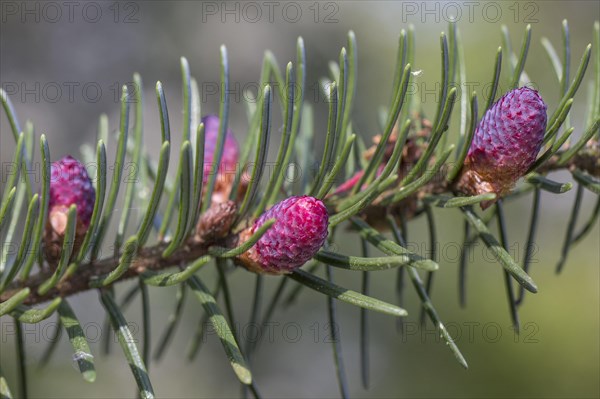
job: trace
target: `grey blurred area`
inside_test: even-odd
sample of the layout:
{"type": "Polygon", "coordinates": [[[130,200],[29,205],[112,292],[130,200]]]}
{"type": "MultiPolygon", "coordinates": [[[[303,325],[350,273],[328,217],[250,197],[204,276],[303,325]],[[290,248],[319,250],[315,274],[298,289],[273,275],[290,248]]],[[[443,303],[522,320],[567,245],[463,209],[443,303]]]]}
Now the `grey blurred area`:
{"type": "MultiPolygon", "coordinates": [[[[111,132],[119,128],[119,87],[132,82],[132,73],[139,72],[143,78],[145,151],[157,155],[160,129],[154,89],[157,80],[163,82],[168,102],[175,147],[182,141],[180,57],[186,56],[201,90],[201,114],[219,112],[219,48],[224,43],[229,55],[231,87],[231,127],[240,142],[248,130],[245,89],[255,93],[265,49],[273,52],[284,71],[287,61],[294,61],[296,38],[303,36],[308,60],[306,98],[315,108],[315,155],[320,155],[326,127],[327,105],[318,87],[318,79],[329,74],[329,61],[337,61],[348,31],[353,29],[358,41],[358,84],[352,127],[367,140],[379,133],[378,110],[389,102],[399,31],[414,24],[416,35],[415,89],[426,116],[434,117],[440,74],[439,35],[455,17],[464,45],[468,80],[480,95],[491,78],[495,52],[501,42],[501,24],[509,26],[514,51],[518,51],[525,26],[531,23],[534,34],[525,70],[553,111],[559,99],[559,86],[539,39],[546,37],[560,49],[562,19],[569,19],[571,39],[571,67],[573,72],[586,45],[592,40],[593,23],[600,18],[598,1],[477,2],[447,1],[249,1],[208,2],[192,1],[0,1],[0,86],[7,91],[22,125],[30,119],[37,134],[47,134],[53,161],[67,154],[79,155],[81,145],[94,143],[100,113],[109,115],[111,132]]],[[[539,233],[532,272],[541,292],[527,296],[521,311],[522,334],[511,330],[502,272],[480,243],[473,251],[468,278],[468,306],[462,310],[457,301],[457,249],[462,243],[462,222],[459,211],[437,211],[440,265],[434,283],[433,300],[468,361],[470,370],[462,370],[431,324],[419,326],[419,301],[411,286],[406,286],[406,305],[410,313],[403,331],[397,332],[396,320],[377,314],[370,315],[370,389],[364,389],[360,383],[359,310],[339,303],[339,327],[351,397],[598,397],[600,393],[600,349],[599,230],[597,225],[588,238],[574,249],[561,276],[554,274],[575,189],[565,195],[543,195],[539,233]]],[[[231,285],[240,336],[262,340],[252,360],[255,381],[263,397],[339,397],[325,297],[305,289],[293,306],[278,309],[269,327],[262,327],[257,338],[247,325],[255,278],[241,269],[232,274],[231,285]]],[[[57,323],[55,318],[26,330],[31,397],[134,397],[134,381],[113,335],[111,355],[103,355],[104,313],[95,291],[69,298],[90,340],[99,376],[94,384],[85,383],[71,365],[72,352],[64,334],[56,355],[44,370],[36,367],[57,323]]],[[[158,397],[236,398],[241,391],[215,333],[210,330],[197,358],[190,363],[185,353],[203,313],[192,293],[188,294],[181,323],[164,358],[150,364],[150,376],[158,397]]],[[[523,258],[531,199],[523,198],[506,205],[511,250],[517,259],[523,258]]],[[[175,290],[151,287],[152,343],[155,348],[174,305],[175,290]]],[[[0,320],[2,335],[0,346],[1,367],[13,390],[17,390],[13,322],[5,317],[0,320]]],[[[370,295],[395,303],[395,271],[387,271],[374,275],[370,295]]],[[[592,73],[590,69],[576,98],[571,120],[578,138],[584,127],[586,98],[592,73]]],[[[0,157],[4,165],[14,156],[14,140],[4,112],[0,117],[0,157]]],[[[424,219],[409,224],[412,247],[425,255],[430,251],[424,219]]],[[[137,299],[126,312],[139,347],[142,343],[140,306],[137,299]]],[[[340,251],[358,256],[359,238],[343,233],[336,244],[340,251]]],[[[360,291],[360,275],[338,271],[334,279],[343,286],[360,291]]],[[[274,119],[270,158],[274,158],[283,119],[277,110],[274,119]]],[[[279,282],[279,278],[267,277],[264,308],[279,282]]],[[[589,216],[595,200],[585,195],[580,221],[589,216]]],[[[213,286],[213,267],[200,274],[213,286]]],[[[122,295],[133,283],[119,284],[116,295],[122,295]]],[[[459,120],[455,116],[449,134],[456,135],[459,120]]],[[[109,141],[109,162],[114,156],[115,140],[109,141]]],[[[565,182],[571,175],[560,173],[553,178],[565,182]]]]}

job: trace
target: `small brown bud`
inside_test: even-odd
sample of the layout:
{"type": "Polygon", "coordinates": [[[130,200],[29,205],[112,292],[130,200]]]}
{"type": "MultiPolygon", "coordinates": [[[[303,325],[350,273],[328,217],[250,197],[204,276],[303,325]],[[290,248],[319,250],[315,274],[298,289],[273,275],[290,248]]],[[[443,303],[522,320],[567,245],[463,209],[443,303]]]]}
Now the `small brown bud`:
{"type": "Polygon", "coordinates": [[[204,243],[212,243],[224,237],[228,234],[237,215],[237,207],[236,203],[230,200],[220,203],[213,203],[207,211],[201,215],[197,226],[196,235],[197,240],[204,243]]]}

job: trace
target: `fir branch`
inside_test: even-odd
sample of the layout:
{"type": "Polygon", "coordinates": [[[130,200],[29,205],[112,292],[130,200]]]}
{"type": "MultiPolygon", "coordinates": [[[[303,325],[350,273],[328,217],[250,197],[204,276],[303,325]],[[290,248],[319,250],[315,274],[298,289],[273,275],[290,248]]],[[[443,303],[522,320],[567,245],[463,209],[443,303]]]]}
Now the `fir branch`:
{"type": "MultiPolygon", "coordinates": [[[[36,292],[43,282],[51,275],[47,271],[43,271],[23,281],[15,281],[8,285],[5,291],[0,296],[0,303],[4,303],[23,288],[31,288],[31,293],[23,303],[27,305],[37,304],[50,300],[59,296],[64,298],[80,292],[92,289],[92,282],[115,270],[119,264],[119,256],[82,263],[71,277],[60,282],[43,296],[36,292]]],[[[113,283],[141,275],[147,271],[158,271],[183,264],[188,264],[203,256],[210,254],[215,254],[222,251],[209,250],[215,243],[209,244],[196,242],[193,238],[185,242],[167,258],[161,256],[170,243],[160,243],[156,245],[140,248],[128,267],[124,271],[113,283]]],[[[539,171],[546,173],[563,169],[571,169],[590,170],[590,158],[598,151],[597,148],[578,152],[567,162],[561,165],[557,162],[563,152],[559,152],[540,167],[539,171]]],[[[411,195],[422,198],[431,193],[452,192],[450,185],[445,179],[438,179],[432,184],[422,186],[411,195]]],[[[230,244],[239,240],[238,234],[231,234],[220,241],[219,246],[232,248],[230,244]]],[[[366,207],[361,214],[366,215],[380,212],[381,206],[376,202],[366,207]]],[[[446,205],[450,197],[446,197],[445,201],[446,205]]],[[[523,194],[517,191],[517,195],[523,194]]]]}
{"type": "MultiPolygon", "coordinates": [[[[258,397],[247,358],[241,351],[235,328],[233,300],[226,274],[230,260],[248,267],[241,259],[277,221],[265,220],[260,228],[248,227],[282,195],[291,196],[296,185],[283,181],[289,163],[297,161],[306,172],[316,157],[309,147],[315,136],[312,107],[304,102],[306,79],[306,55],[302,37],[296,43],[296,63],[288,62],[284,77],[273,53],[265,53],[258,104],[247,104],[249,131],[229,194],[229,206],[221,208],[213,194],[218,193],[217,176],[225,149],[229,118],[229,65],[225,46],[221,46],[221,96],[218,130],[208,181],[203,181],[205,138],[204,125],[198,122],[200,114],[198,85],[185,58],[181,58],[183,110],[183,142],[173,186],[166,184],[171,143],[167,105],[160,81],[156,86],[162,141],[157,165],[142,151],[142,77],[134,75],[136,102],[132,137],[129,141],[129,96],[126,85],[122,88],[120,128],[117,141],[116,166],[110,187],[106,192],[106,149],[109,122],[104,114],[100,119],[96,155],[98,171],[93,213],[81,247],[75,247],[77,208],[71,205],[58,259],[45,259],[42,251],[49,210],[50,152],[46,137],[41,135],[42,184],[40,193],[36,195],[26,172],[33,157],[33,125],[27,122],[23,132],[6,92],[0,89],[0,96],[17,146],[13,163],[18,166],[5,185],[0,204],[0,229],[9,243],[18,227],[24,231],[21,246],[13,260],[3,248],[0,266],[0,315],[9,314],[15,319],[22,394],[26,395],[25,344],[20,323],[40,323],[58,310],[60,321],[67,331],[83,378],[93,382],[95,373],[90,351],[76,316],[64,298],[99,287],[101,299],[126,355],[142,397],[154,397],[147,371],[150,346],[148,286],[179,285],[176,306],[154,357],[160,358],[180,321],[187,287],[194,293],[206,312],[188,353],[191,360],[199,348],[206,320],[213,323],[234,372],[244,387],[258,397]],[[114,241],[114,252],[102,260],[98,256],[116,208],[125,157],[142,166],[140,184],[125,187],[123,208],[114,241]],[[283,127],[277,154],[277,170],[262,182],[273,122],[271,80],[276,82],[283,127]],[[141,290],[145,345],[141,354],[131,342],[123,310],[141,290]],[[195,273],[214,259],[220,276],[218,287],[210,292],[195,273]],[[137,232],[124,242],[134,196],[147,207],[143,219],[136,220],[137,232]],[[118,306],[114,299],[114,285],[132,277],[139,283],[118,306]],[[242,180],[251,152],[255,152],[250,182],[242,180]],[[150,191],[149,180],[154,184],[149,200],[135,193],[139,185],[150,191]],[[227,318],[215,303],[220,290],[224,293],[227,318]],[[153,229],[157,231],[158,244],[145,246],[153,229]],[[36,262],[41,270],[35,275],[29,275],[36,262]],[[23,206],[29,204],[25,219],[21,216],[23,206]],[[172,220],[177,206],[177,221],[172,220]]],[[[382,135],[374,137],[374,145],[366,151],[362,137],[353,130],[352,109],[357,87],[357,44],[353,31],[347,35],[347,49],[342,47],[338,62],[329,62],[330,78],[321,80],[330,107],[324,149],[316,177],[306,173],[300,191],[321,198],[328,208],[330,229],[345,222],[361,237],[363,257],[315,249],[312,262],[303,270],[294,270],[282,280],[262,319],[266,324],[279,304],[290,305],[305,286],[328,296],[330,323],[336,325],[335,298],[361,308],[361,372],[364,386],[369,385],[368,312],[377,311],[401,318],[408,313],[405,309],[368,296],[370,272],[398,267],[398,290],[401,306],[404,280],[410,278],[423,306],[422,319],[427,313],[463,368],[468,366],[440,319],[431,300],[432,274],[438,267],[434,250],[428,260],[406,249],[406,221],[427,214],[432,249],[438,241],[431,207],[460,208],[465,218],[464,244],[459,273],[461,306],[465,303],[466,250],[479,236],[504,269],[513,324],[518,327],[517,307],[522,301],[525,289],[535,293],[538,288],[527,274],[538,216],[541,189],[558,195],[571,189],[572,182],[557,183],[548,176],[555,171],[568,170],[578,187],[558,269],[560,271],[570,248],[592,229],[600,209],[600,201],[578,233],[576,224],[585,187],[593,195],[600,194],[598,92],[592,93],[585,129],[573,145],[566,144],[574,131],[569,120],[577,92],[591,59],[594,65],[594,89],[600,87],[600,27],[596,23],[593,45],[587,46],[570,83],[568,22],[563,21],[562,51],[557,52],[547,39],[541,39],[557,75],[561,98],[548,123],[542,151],[520,184],[509,193],[484,191],[465,197],[456,182],[465,172],[468,151],[480,118],[476,93],[462,93],[458,144],[448,143],[457,89],[450,85],[466,79],[463,48],[457,25],[451,22],[448,36],[441,34],[441,85],[434,119],[429,122],[414,104],[408,90],[415,51],[413,27],[401,32],[389,110],[382,110],[382,135]],[[507,253],[506,227],[501,202],[496,205],[499,239],[490,233],[487,219],[476,214],[471,206],[518,197],[534,190],[534,207],[523,268],[507,253]],[[361,293],[333,284],[332,267],[362,272],[361,293]],[[330,193],[336,177],[345,172],[353,184],[330,193]],[[298,283],[285,301],[280,301],[288,281],[298,283]],[[381,250],[386,256],[368,256],[367,243],[381,250]],[[320,264],[326,268],[326,280],[312,274],[320,264]],[[421,281],[418,268],[429,272],[426,284],[421,281]],[[391,228],[395,241],[387,239],[381,232],[391,228]],[[511,277],[521,284],[516,298],[511,277]],[[446,163],[456,146],[455,165],[446,163]]],[[[512,51],[507,27],[503,27],[506,80],[512,88],[529,79],[524,71],[531,40],[531,26],[527,26],[518,57],[512,51]]],[[[342,397],[348,395],[338,330],[333,331],[335,360],[342,397]]],[[[497,48],[490,98],[485,102],[484,112],[492,106],[498,90],[504,51],[497,48]]],[[[250,321],[252,325],[260,318],[264,278],[258,276],[250,321]]],[[[93,146],[82,146],[83,159],[94,160],[93,146]]],[[[243,347],[249,356],[258,346],[248,340],[243,347]]],[[[10,396],[4,380],[0,374],[0,394],[10,396]]]]}

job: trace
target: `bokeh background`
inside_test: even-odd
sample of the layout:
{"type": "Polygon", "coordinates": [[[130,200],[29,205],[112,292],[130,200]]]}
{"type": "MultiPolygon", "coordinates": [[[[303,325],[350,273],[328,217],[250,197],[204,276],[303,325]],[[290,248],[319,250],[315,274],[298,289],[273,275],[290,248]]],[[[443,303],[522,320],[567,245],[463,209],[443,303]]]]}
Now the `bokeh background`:
{"type": "MultiPolygon", "coordinates": [[[[145,84],[145,149],[156,154],[159,130],[154,91],[155,81],[162,80],[169,103],[172,132],[177,148],[181,105],[179,57],[187,57],[201,90],[202,114],[218,112],[219,97],[212,90],[218,81],[219,45],[228,47],[233,89],[230,126],[241,141],[248,127],[242,89],[257,82],[265,49],[271,49],[282,66],[295,58],[295,39],[301,35],[306,43],[308,100],[314,102],[317,140],[315,153],[319,155],[326,124],[326,106],[315,83],[328,73],[328,61],[336,60],[350,28],[358,38],[358,91],[353,116],[355,130],[367,138],[379,132],[377,117],[379,107],[388,103],[399,31],[412,23],[416,32],[416,69],[423,71],[416,79],[425,114],[433,116],[437,100],[435,91],[440,78],[439,35],[455,16],[463,39],[468,79],[479,93],[491,77],[495,51],[501,43],[500,24],[509,26],[514,48],[518,49],[526,23],[532,24],[533,36],[526,71],[553,111],[557,103],[560,88],[539,40],[546,36],[560,49],[561,21],[566,18],[570,24],[573,70],[587,43],[591,42],[593,23],[600,15],[598,1],[476,2],[347,1],[315,2],[227,2],[159,1],[27,2],[2,0],[0,28],[0,84],[9,93],[21,122],[32,120],[37,132],[48,135],[53,160],[80,151],[80,145],[94,141],[98,117],[103,111],[109,115],[111,129],[118,129],[118,88],[139,71],[145,84]]],[[[532,275],[540,288],[538,295],[528,295],[520,313],[523,330],[520,336],[511,331],[501,267],[485,258],[481,243],[474,249],[468,277],[468,306],[463,310],[458,303],[456,250],[462,239],[462,220],[458,211],[436,212],[442,255],[433,293],[434,302],[470,365],[469,371],[462,370],[430,324],[423,330],[418,325],[419,302],[410,285],[407,289],[408,320],[405,335],[399,334],[394,319],[376,314],[370,316],[371,386],[367,391],[360,385],[359,354],[359,310],[344,304],[338,305],[343,353],[351,397],[596,397],[600,396],[599,313],[599,226],[571,254],[561,277],[554,274],[574,193],[561,195],[544,195],[532,275]]],[[[265,397],[338,397],[324,296],[306,290],[295,305],[276,311],[272,334],[263,329],[263,341],[252,361],[256,382],[265,397]]],[[[114,339],[110,357],[101,354],[103,310],[94,291],[69,299],[91,340],[99,378],[94,384],[86,384],[72,366],[70,347],[64,337],[49,367],[38,369],[39,360],[56,324],[55,319],[27,329],[27,349],[32,398],[134,397],[134,384],[129,368],[114,339]]],[[[216,336],[210,334],[197,359],[189,363],[184,355],[203,311],[191,294],[172,344],[163,359],[150,365],[150,376],[158,397],[237,397],[240,390],[216,336]]],[[[524,198],[506,206],[511,247],[518,259],[522,259],[532,199],[524,198]]],[[[174,305],[174,289],[151,289],[153,345],[158,341],[174,305]]],[[[242,269],[231,276],[236,316],[243,326],[249,316],[254,277],[242,269]]],[[[1,368],[16,391],[16,372],[12,321],[1,318],[1,368]]],[[[395,302],[393,270],[373,276],[372,296],[395,302]]],[[[591,75],[590,69],[571,113],[576,136],[582,132],[587,92],[591,75]]],[[[1,162],[11,161],[15,145],[4,113],[0,118],[1,162]]],[[[410,242],[425,254],[429,250],[424,220],[410,223],[410,242]]],[[[358,255],[358,238],[340,234],[336,244],[340,251],[358,255]]],[[[140,303],[136,300],[125,314],[133,324],[135,337],[140,340],[140,303]]],[[[344,286],[360,289],[359,274],[336,272],[336,279],[344,286]]],[[[594,199],[585,195],[581,220],[590,214],[594,199]]],[[[281,115],[275,115],[273,148],[279,138],[281,115]]],[[[279,279],[268,278],[267,290],[269,299],[279,279]]],[[[214,277],[208,268],[201,274],[210,282],[214,277]]],[[[117,294],[128,290],[130,283],[118,285],[117,294]]],[[[558,172],[554,179],[564,182],[569,176],[558,172]]],[[[108,149],[114,157],[114,141],[108,149]]]]}

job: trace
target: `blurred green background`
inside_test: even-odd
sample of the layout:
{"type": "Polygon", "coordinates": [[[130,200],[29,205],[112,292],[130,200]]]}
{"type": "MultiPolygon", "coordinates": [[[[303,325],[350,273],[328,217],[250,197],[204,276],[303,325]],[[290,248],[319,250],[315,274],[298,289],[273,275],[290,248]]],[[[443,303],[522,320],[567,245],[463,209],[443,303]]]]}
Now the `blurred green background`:
{"type": "MultiPolygon", "coordinates": [[[[356,131],[368,138],[378,132],[377,111],[389,98],[399,31],[411,23],[415,26],[417,50],[415,69],[423,72],[415,78],[425,113],[432,118],[436,105],[436,84],[440,78],[439,35],[455,15],[464,43],[468,80],[479,93],[491,78],[495,52],[501,41],[500,24],[509,26],[514,48],[518,49],[526,23],[532,24],[533,38],[525,70],[553,111],[560,95],[556,78],[539,40],[546,36],[560,49],[561,21],[566,18],[571,26],[572,70],[592,37],[593,22],[600,16],[598,1],[472,2],[349,1],[345,2],[208,2],[174,1],[19,2],[2,1],[0,28],[0,84],[10,95],[21,121],[32,120],[38,132],[48,135],[53,159],[78,152],[81,144],[93,142],[99,114],[108,112],[112,130],[118,127],[117,89],[139,71],[145,83],[145,146],[150,153],[157,153],[159,126],[153,92],[156,80],[163,81],[169,105],[175,149],[179,143],[181,101],[178,57],[186,56],[202,91],[202,114],[217,112],[219,96],[212,91],[218,81],[219,45],[228,47],[233,91],[230,126],[241,141],[247,129],[242,88],[252,87],[258,79],[264,50],[271,49],[281,65],[295,58],[295,40],[300,34],[305,40],[308,61],[307,100],[315,103],[316,135],[321,141],[326,125],[327,104],[319,97],[316,82],[328,73],[328,61],[336,59],[350,29],[355,31],[358,41],[359,83],[353,118],[356,131]]],[[[418,325],[419,302],[411,287],[407,286],[406,334],[398,334],[394,319],[376,314],[370,316],[371,388],[365,391],[360,385],[359,352],[359,310],[344,304],[338,305],[343,350],[351,397],[598,397],[600,393],[599,226],[571,253],[562,276],[554,275],[574,192],[561,195],[544,195],[532,276],[540,288],[538,295],[528,295],[520,313],[523,330],[520,336],[511,330],[502,272],[478,243],[468,273],[468,306],[464,310],[458,305],[457,248],[462,242],[462,220],[458,211],[436,211],[442,268],[436,273],[433,301],[471,366],[463,371],[429,323],[424,331],[418,325]]],[[[294,306],[276,311],[271,330],[263,329],[262,343],[252,362],[255,379],[264,397],[338,397],[324,296],[306,290],[294,306]]],[[[71,350],[64,336],[50,367],[40,370],[37,365],[56,324],[54,319],[26,329],[31,397],[134,397],[134,383],[126,362],[114,340],[110,357],[102,355],[103,311],[94,291],[69,299],[91,340],[99,378],[94,384],[85,384],[72,365],[71,350]]],[[[189,364],[184,355],[203,311],[190,294],[172,346],[163,359],[150,365],[150,376],[158,397],[237,397],[240,390],[216,336],[210,334],[198,358],[189,364]]],[[[522,259],[531,203],[529,196],[506,206],[511,247],[517,259],[522,259]]],[[[231,275],[236,317],[243,327],[249,316],[255,277],[241,269],[231,275]]],[[[150,289],[152,309],[152,338],[155,345],[173,308],[174,289],[150,289]]],[[[16,385],[13,322],[2,317],[1,367],[15,391],[16,385]]],[[[394,270],[373,275],[371,295],[394,302],[394,270]]],[[[571,120],[577,136],[582,132],[590,70],[576,98],[571,120]]],[[[0,117],[1,162],[9,162],[15,149],[5,114],[0,117]]],[[[425,255],[429,249],[424,220],[410,223],[410,242],[425,255]]],[[[338,236],[336,247],[345,253],[358,254],[359,239],[347,234],[338,236]]],[[[139,303],[137,299],[126,313],[137,339],[141,339],[139,303]]],[[[360,289],[359,274],[336,272],[336,281],[349,288],[360,289]]],[[[595,198],[585,195],[580,223],[590,214],[595,198]]],[[[273,149],[279,136],[281,115],[275,115],[273,149]]],[[[268,299],[279,282],[277,278],[267,278],[268,299]]],[[[215,277],[208,268],[201,273],[209,281],[215,277]]],[[[570,176],[559,172],[554,179],[564,182],[570,176]]],[[[118,285],[117,294],[126,291],[131,283],[118,285]]],[[[456,133],[457,116],[453,117],[452,135],[456,133]]],[[[108,152],[114,156],[114,141],[108,152]]]]}

